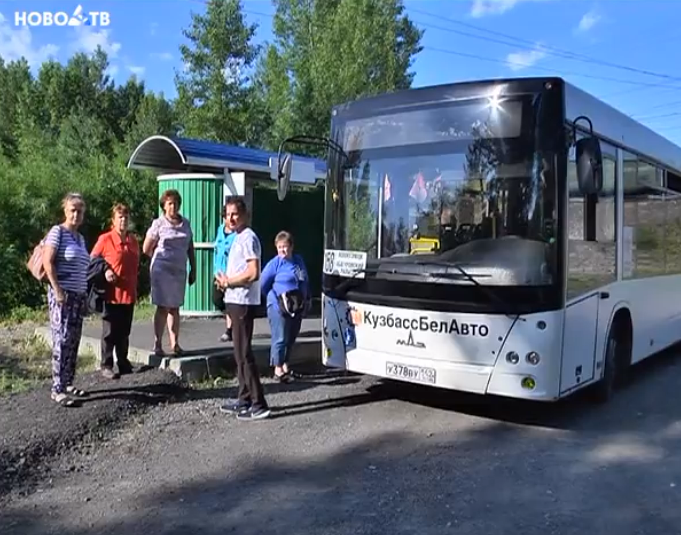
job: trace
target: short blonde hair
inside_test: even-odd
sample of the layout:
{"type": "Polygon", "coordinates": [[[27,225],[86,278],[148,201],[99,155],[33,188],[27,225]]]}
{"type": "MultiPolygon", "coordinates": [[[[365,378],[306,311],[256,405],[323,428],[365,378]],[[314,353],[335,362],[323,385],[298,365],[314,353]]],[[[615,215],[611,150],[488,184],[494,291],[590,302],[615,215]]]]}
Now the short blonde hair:
{"type": "Polygon", "coordinates": [[[294,242],[293,237],[291,233],[287,231],[280,231],[275,237],[274,243],[275,245],[280,242],[287,242],[290,246],[294,246],[294,242]]]}

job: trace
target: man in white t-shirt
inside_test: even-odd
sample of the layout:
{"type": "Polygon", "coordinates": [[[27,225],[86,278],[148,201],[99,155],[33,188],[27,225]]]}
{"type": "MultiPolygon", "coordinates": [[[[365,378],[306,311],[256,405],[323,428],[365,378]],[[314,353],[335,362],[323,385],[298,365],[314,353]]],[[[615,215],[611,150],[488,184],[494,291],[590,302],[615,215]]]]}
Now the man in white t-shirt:
{"type": "Polygon", "coordinates": [[[236,233],[228,259],[226,274],[218,273],[215,278],[225,290],[224,299],[232,324],[232,334],[239,386],[237,400],[230,400],[222,407],[221,411],[236,415],[237,419],[249,421],[263,419],[270,416],[270,410],[265,399],[259,374],[252,350],[252,341],[255,311],[261,300],[259,276],[261,268],[261,244],[255,232],[247,226],[247,207],[241,197],[227,197],[225,208],[225,220],[230,229],[236,233]]]}

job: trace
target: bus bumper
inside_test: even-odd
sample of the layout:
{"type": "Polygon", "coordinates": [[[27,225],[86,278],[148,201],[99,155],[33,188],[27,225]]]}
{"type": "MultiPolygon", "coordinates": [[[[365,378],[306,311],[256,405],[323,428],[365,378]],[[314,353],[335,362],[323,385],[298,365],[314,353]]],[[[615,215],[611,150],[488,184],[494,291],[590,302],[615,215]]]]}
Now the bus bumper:
{"type": "Polygon", "coordinates": [[[518,373],[498,370],[494,367],[420,358],[397,357],[384,353],[360,349],[354,349],[347,352],[344,366],[334,366],[369,375],[458,391],[540,401],[552,401],[558,398],[551,382],[542,378],[539,374],[518,373]]]}

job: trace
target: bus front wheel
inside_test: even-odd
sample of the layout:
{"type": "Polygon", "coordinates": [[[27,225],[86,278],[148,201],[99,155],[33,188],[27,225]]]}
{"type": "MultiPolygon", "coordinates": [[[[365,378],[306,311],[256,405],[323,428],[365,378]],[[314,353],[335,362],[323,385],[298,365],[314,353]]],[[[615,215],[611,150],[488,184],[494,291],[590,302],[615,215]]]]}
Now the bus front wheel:
{"type": "Polygon", "coordinates": [[[631,328],[629,320],[622,315],[615,318],[609,332],[605,352],[603,378],[595,385],[594,392],[594,397],[597,402],[604,403],[610,400],[613,396],[617,387],[623,382],[630,363],[631,347],[631,328]]]}

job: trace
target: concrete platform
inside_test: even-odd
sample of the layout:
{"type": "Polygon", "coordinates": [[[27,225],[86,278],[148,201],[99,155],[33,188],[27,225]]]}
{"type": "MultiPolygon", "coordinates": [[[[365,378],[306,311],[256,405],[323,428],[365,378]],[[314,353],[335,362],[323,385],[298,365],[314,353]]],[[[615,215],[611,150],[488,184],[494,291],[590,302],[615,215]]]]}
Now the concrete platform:
{"type": "MultiPolygon", "coordinates": [[[[223,343],[219,339],[224,330],[224,319],[213,319],[182,318],[179,342],[185,352],[185,356],[178,358],[159,358],[152,354],[153,344],[153,329],[150,321],[134,322],[130,342],[129,359],[137,365],[157,367],[170,370],[183,379],[190,381],[199,381],[212,378],[230,376],[235,370],[232,342],[223,343]]],[[[305,318],[291,360],[291,364],[321,362],[321,318],[305,318]]],[[[262,374],[268,375],[272,372],[269,363],[269,355],[271,342],[268,321],[264,318],[256,318],[254,327],[253,348],[257,364],[262,374]]],[[[101,324],[96,319],[85,321],[79,353],[93,353],[100,359],[101,353],[100,342],[101,324]]],[[[49,326],[36,328],[36,334],[50,343],[51,337],[49,326]]],[[[164,338],[167,349],[167,333],[164,338]]]]}

